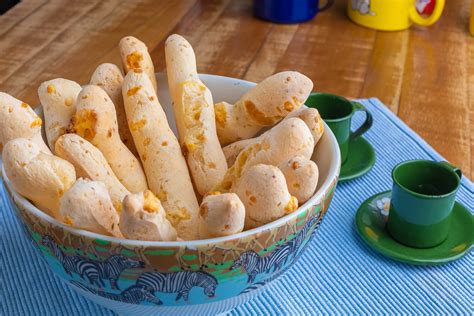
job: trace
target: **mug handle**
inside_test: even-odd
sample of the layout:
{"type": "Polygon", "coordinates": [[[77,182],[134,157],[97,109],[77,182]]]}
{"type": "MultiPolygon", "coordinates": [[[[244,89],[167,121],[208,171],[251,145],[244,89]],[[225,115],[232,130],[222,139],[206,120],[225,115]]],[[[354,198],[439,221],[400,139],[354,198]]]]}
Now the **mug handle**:
{"type": "Polygon", "coordinates": [[[446,166],[451,169],[456,173],[460,180],[462,177],[462,172],[460,168],[453,165],[446,161],[441,161],[440,164],[446,166]]]}
{"type": "Polygon", "coordinates": [[[409,10],[409,16],[412,21],[417,24],[423,26],[429,26],[435,23],[440,17],[443,11],[445,4],[445,0],[436,0],[435,8],[430,16],[425,18],[419,14],[415,6],[412,6],[409,10]]]}
{"type": "Polygon", "coordinates": [[[371,113],[361,104],[353,101],[351,102],[355,109],[355,111],[362,111],[366,113],[366,119],[364,123],[355,131],[350,134],[350,140],[353,140],[359,137],[367,131],[369,130],[372,125],[373,121],[373,118],[371,113]]]}
{"type": "Polygon", "coordinates": [[[323,7],[319,8],[318,9],[319,12],[323,11],[329,8],[333,5],[334,1],[335,0],[327,0],[326,4],[323,7]]]}

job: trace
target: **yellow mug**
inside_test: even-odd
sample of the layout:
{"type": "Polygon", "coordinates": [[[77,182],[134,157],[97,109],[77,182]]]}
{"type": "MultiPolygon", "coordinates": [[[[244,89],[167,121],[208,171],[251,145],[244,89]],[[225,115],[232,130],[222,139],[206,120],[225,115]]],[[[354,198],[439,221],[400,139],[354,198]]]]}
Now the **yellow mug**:
{"type": "Polygon", "coordinates": [[[424,26],[428,26],[434,24],[440,17],[444,8],[445,0],[436,0],[436,4],[431,15],[426,17],[419,14],[416,7],[418,1],[414,0],[348,0],[348,5],[347,9],[349,18],[356,23],[369,28],[387,31],[395,31],[409,28],[413,23],[424,26]]]}

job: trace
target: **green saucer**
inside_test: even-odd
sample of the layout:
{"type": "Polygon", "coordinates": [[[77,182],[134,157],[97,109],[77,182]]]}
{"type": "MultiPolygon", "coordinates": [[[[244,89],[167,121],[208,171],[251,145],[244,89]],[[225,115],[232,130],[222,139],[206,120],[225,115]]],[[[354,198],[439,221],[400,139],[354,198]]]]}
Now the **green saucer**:
{"type": "Polygon", "coordinates": [[[341,167],[339,179],[339,182],[347,181],[361,176],[367,173],[374,166],[376,157],[374,150],[370,143],[362,137],[359,137],[349,143],[349,153],[347,159],[341,167]]]}
{"type": "Polygon", "coordinates": [[[362,238],[370,247],[384,255],[398,261],[418,265],[433,265],[444,264],[458,259],[465,255],[472,248],[473,238],[472,230],[473,232],[474,216],[464,206],[456,202],[453,211],[449,235],[445,241],[439,245],[431,248],[422,249],[409,247],[399,243],[391,237],[385,227],[388,214],[391,192],[387,191],[373,196],[366,200],[357,211],[356,218],[357,231],[362,238]]]}

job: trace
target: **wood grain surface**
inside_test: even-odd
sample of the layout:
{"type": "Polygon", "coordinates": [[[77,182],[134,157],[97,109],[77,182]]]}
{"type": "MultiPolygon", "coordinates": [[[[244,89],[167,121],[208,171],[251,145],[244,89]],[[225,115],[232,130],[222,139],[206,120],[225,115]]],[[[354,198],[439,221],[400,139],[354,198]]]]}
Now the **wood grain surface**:
{"type": "Polygon", "coordinates": [[[199,72],[242,78],[251,81],[258,81],[276,72],[289,69],[303,72],[315,82],[315,91],[326,91],[352,98],[377,97],[453,164],[460,166],[468,177],[473,178],[474,168],[474,38],[469,35],[468,28],[471,0],[449,0],[440,22],[429,28],[413,27],[409,30],[398,32],[380,32],[360,27],[349,21],[345,14],[346,1],[338,0],[333,7],[309,22],[297,25],[278,25],[255,19],[251,14],[251,0],[134,0],[130,1],[112,0],[24,0],[0,17],[0,91],[5,91],[33,105],[38,104],[37,88],[42,81],[56,77],[63,77],[86,84],[96,66],[103,62],[120,63],[117,42],[125,35],[133,35],[147,43],[158,72],[164,69],[164,41],[170,33],[183,34],[195,48],[199,72]]]}

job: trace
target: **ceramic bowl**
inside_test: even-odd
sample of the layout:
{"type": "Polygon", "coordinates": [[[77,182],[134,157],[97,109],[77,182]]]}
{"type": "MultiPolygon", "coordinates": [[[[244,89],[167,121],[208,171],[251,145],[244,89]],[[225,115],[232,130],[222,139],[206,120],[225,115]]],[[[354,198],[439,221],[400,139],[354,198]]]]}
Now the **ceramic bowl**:
{"type": "MultiPolygon", "coordinates": [[[[61,223],[42,212],[14,191],[2,168],[2,173],[14,213],[18,216],[25,229],[25,233],[56,275],[80,294],[99,304],[122,314],[214,314],[229,310],[253,297],[271,281],[283,273],[296,262],[322,221],[330,203],[339,176],[340,156],[337,142],[327,125],[325,133],[317,145],[312,159],[318,164],[320,175],[317,191],[312,198],[294,212],[269,224],[231,236],[204,240],[176,242],[151,242],[124,240],[75,229],[61,223]]],[[[234,102],[255,83],[213,75],[201,75],[201,78],[213,93],[215,102],[223,101],[234,102]]],[[[174,122],[165,76],[158,73],[159,98],[171,122],[174,122]]]]}

